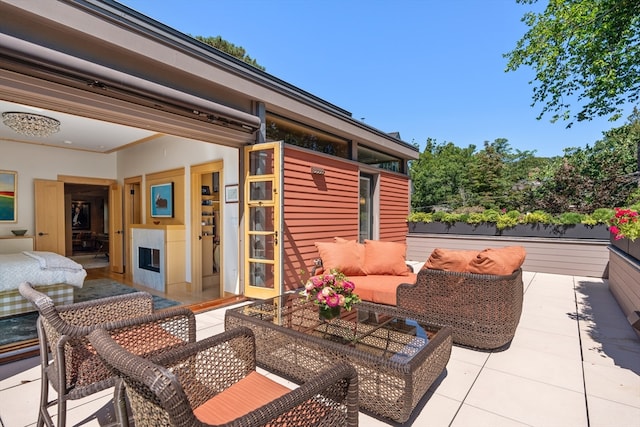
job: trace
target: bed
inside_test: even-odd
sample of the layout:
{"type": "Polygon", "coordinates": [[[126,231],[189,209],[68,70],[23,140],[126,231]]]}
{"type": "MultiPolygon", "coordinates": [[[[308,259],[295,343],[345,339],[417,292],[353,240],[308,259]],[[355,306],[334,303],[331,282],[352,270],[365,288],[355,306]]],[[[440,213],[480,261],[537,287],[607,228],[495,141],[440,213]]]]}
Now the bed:
{"type": "Polygon", "coordinates": [[[23,251],[18,253],[0,254],[0,318],[17,314],[35,311],[34,307],[18,293],[18,285],[25,280],[32,283],[37,289],[51,297],[55,304],[67,304],[73,302],[73,289],[82,287],[87,273],[81,265],[70,259],[52,252],[34,251],[23,251]]]}

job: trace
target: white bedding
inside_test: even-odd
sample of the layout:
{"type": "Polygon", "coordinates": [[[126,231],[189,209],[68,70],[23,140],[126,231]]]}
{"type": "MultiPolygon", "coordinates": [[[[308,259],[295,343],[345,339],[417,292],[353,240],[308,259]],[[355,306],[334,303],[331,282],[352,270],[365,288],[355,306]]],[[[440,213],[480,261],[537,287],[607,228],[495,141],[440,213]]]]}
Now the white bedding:
{"type": "Polygon", "coordinates": [[[60,283],[64,283],[78,287],[82,287],[87,274],[81,265],[70,259],[51,252],[31,251],[23,251],[25,252],[10,254],[0,254],[0,291],[11,290],[17,289],[19,284],[24,281],[28,281],[34,285],[50,285],[60,283]]]}

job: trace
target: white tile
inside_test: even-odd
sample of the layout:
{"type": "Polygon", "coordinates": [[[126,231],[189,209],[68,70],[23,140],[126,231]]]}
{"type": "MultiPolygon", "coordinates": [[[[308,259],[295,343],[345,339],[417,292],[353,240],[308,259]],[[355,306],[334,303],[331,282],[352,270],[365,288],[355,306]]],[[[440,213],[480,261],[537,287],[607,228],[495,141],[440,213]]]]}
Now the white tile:
{"type": "Polygon", "coordinates": [[[555,334],[571,337],[576,337],[578,334],[578,324],[575,318],[575,313],[568,313],[564,312],[560,313],[555,313],[523,312],[518,327],[523,327],[544,332],[551,332],[555,334]]]}
{"type": "Polygon", "coordinates": [[[531,349],[521,348],[511,348],[507,351],[491,354],[483,370],[482,375],[493,370],[571,390],[580,393],[584,391],[582,371],[579,358],[565,357],[531,349]]]}
{"type": "Polygon", "coordinates": [[[482,368],[481,366],[453,359],[450,359],[447,365],[444,376],[439,384],[434,389],[433,385],[431,389],[434,393],[459,401],[463,401],[468,391],[476,380],[482,368]]]}
{"type": "Polygon", "coordinates": [[[465,404],[462,407],[456,415],[450,425],[452,427],[527,427],[530,425],[499,415],[465,404]]]}
{"type": "Polygon", "coordinates": [[[484,369],[463,403],[509,419],[533,426],[587,426],[587,418],[584,394],[525,378],[489,369],[484,369]]]}
{"type": "Polygon", "coordinates": [[[480,366],[483,366],[491,353],[489,352],[476,350],[469,348],[453,345],[450,359],[454,359],[460,361],[469,363],[480,366]]]}
{"type": "Polygon", "coordinates": [[[585,362],[584,366],[585,386],[587,395],[601,398],[638,408],[640,408],[640,374],[631,370],[592,364],[585,362]]]}
{"type": "MultiPolygon", "coordinates": [[[[449,425],[461,405],[461,402],[438,394],[428,393],[424,399],[417,406],[408,423],[416,426],[445,427],[449,425]]],[[[362,427],[367,425],[361,423],[362,427]]]]}
{"type": "Polygon", "coordinates": [[[592,396],[587,396],[587,400],[589,408],[589,427],[596,427],[627,426],[640,426],[640,408],[623,404],[613,401],[592,396]]]}
{"type": "Polygon", "coordinates": [[[0,413],[4,426],[21,426],[34,425],[37,420],[40,391],[40,381],[38,380],[10,388],[4,389],[0,391],[0,413]]]}
{"type": "Polygon", "coordinates": [[[225,331],[224,324],[216,324],[216,325],[196,330],[196,338],[198,341],[221,333],[225,331]]]}
{"type": "Polygon", "coordinates": [[[581,328],[580,334],[584,361],[593,364],[630,369],[636,372],[640,373],[640,340],[634,337],[628,336],[622,336],[612,333],[609,335],[604,334],[600,331],[596,333],[589,329],[581,328]]]}
{"type": "Polygon", "coordinates": [[[531,329],[520,324],[508,350],[516,348],[532,350],[542,352],[559,356],[573,360],[577,363],[581,360],[580,341],[577,336],[569,336],[557,334],[553,331],[545,331],[537,329],[531,329]]]}

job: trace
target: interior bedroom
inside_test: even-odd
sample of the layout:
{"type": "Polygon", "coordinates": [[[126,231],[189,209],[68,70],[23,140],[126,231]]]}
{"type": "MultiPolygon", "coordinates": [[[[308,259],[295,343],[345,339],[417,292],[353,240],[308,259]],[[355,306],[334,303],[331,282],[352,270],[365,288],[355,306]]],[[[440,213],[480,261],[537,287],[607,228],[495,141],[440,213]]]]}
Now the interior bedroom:
{"type": "Polygon", "coordinates": [[[108,187],[99,185],[65,183],[64,189],[65,197],[68,206],[66,222],[67,226],[65,241],[66,248],[65,255],[80,264],[86,269],[101,268],[108,266],[109,262],[108,197],[108,187]]]}

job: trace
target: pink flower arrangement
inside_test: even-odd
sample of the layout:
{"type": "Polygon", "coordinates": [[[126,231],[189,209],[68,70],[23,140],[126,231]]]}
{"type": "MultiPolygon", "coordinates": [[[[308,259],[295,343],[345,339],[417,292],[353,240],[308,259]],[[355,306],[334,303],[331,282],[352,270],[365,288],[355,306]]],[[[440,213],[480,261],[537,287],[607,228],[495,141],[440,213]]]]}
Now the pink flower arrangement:
{"type": "Polygon", "coordinates": [[[328,273],[311,277],[305,284],[305,289],[300,293],[303,297],[317,305],[322,309],[328,309],[337,307],[341,307],[348,311],[350,311],[354,303],[360,302],[359,296],[354,293],[355,285],[342,273],[336,270],[332,270],[328,273]]]}
{"type": "Polygon", "coordinates": [[[626,237],[632,241],[639,237],[640,237],[640,226],[639,215],[637,211],[631,209],[615,208],[615,213],[613,217],[609,219],[608,223],[609,225],[609,231],[614,235],[615,240],[619,240],[626,237]]]}

